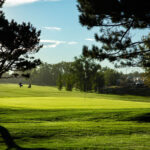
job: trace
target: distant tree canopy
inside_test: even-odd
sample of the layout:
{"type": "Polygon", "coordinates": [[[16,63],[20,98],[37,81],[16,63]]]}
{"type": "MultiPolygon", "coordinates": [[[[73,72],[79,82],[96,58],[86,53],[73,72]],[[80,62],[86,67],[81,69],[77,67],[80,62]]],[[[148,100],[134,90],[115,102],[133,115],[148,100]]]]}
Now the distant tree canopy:
{"type": "Polygon", "coordinates": [[[68,74],[70,71],[70,67],[72,63],[70,62],[62,62],[55,64],[51,64],[43,63],[38,67],[34,69],[30,72],[31,76],[31,78],[30,79],[33,84],[44,85],[48,85],[55,86],[60,84],[60,86],[63,86],[64,82],[63,80],[64,80],[63,78],[64,74],[68,74]]]}
{"type": "Polygon", "coordinates": [[[119,80],[121,78],[121,74],[114,70],[109,68],[103,68],[104,77],[105,85],[106,86],[110,86],[117,85],[118,78],[119,80]]]}
{"type": "MultiPolygon", "coordinates": [[[[4,14],[1,10],[0,12],[0,77],[1,79],[2,75],[8,71],[14,71],[12,72],[21,71],[25,71],[34,68],[38,65],[40,64],[40,60],[34,58],[33,54],[38,52],[42,45],[40,45],[40,31],[38,31],[29,23],[25,23],[19,24],[13,20],[9,21],[5,18],[4,14]]],[[[0,7],[2,7],[2,4],[5,2],[2,0],[0,2],[0,7]]],[[[16,76],[19,74],[13,74],[16,76]]]]}
{"type": "Polygon", "coordinates": [[[116,62],[116,65],[141,66],[150,67],[150,34],[144,35],[146,36],[141,36],[139,41],[135,38],[131,37],[134,30],[137,34],[137,32],[141,32],[141,30],[148,29],[150,28],[150,1],[146,0],[138,0],[140,1],[134,0],[78,0],[78,7],[80,14],[79,18],[81,24],[89,29],[96,27],[100,27],[100,34],[96,33],[95,36],[95,40],[101,43],[100,47],[94,45],[91,50],[86,46],[83,47],[83,52],[84,56],[90,57],[101,61],[107,58],[111,62],[116,62]]]}
{"type": "MultiPolygon", "coordinates": [[[[111,69],[107,67],[100,67],[100,65],[94,62],[94,60],[82,56],[80,57],[76,57],[74,61],[72,62],[62,62],[55,64],[50,64],[44,63],[28,72],[30,74],[30,78],[28,79],[21,77],[23,78],[6,78],[0,79],[0,83],[18,83],[18,81],[24,84],[30,84],[46,86],[57,86],[59,90],[61,90],[65,88],[67,91],[71,91],[75,89],[86,92],[92,91],[96,92],[100,92],[104,89],[118,87],[126,87],[131,85],[132,83],[133,87],[136,87],[136,83],[135,79],[143,80],[144,78],[144,83],[149,86],[150,86],[150,76],[149,72],[144,73],[134,72],[128,74],[124,74],[113,69],[111,69]]],[[[9,73],[6,73],[2,76],[6,77],[9,77],[9,73]]]]}
{"type": "Polygon", "coordinates": [[[92,86],[99,70],[101,69],[101,66],[98,64],[97,64],[91,59],[81,56],[79,58],[75,57],[75,61],[73,63],[72,72],[74,75],[75,84],[77,84],[74,86],[82,91],[88,91],[92,90],[92,86]]]}

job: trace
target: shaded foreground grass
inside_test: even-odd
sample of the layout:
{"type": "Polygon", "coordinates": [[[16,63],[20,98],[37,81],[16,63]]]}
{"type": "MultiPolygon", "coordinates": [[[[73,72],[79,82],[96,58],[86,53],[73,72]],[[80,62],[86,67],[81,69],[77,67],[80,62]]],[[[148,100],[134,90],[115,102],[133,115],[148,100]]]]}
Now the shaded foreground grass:
{"type": "MultiPolygon", "coordinates": [[[[38,147],[62,149],[122,149],[130,149],[141,150],[150,149],[150,101],[149,97],[124,96],[89,94],[81,93],[77,91],[71,92],[59,91],[55,88],[49,87],[40,87],[34,86],[31,90],[26,88],[20,89],[15,85],[0,85],[0,91],[2,95],[0,99],[0,124],[8,128],[18,144],[24,147],[38,147]],[[3,91],[7,91],[5,95],[3,91]],[[13,96],[9,96],[11,92],[13,96]],[[41,96],[40,92],[41,89],[41,96]]],[[[5,146],[0,137],[0,150],[5,149],[5,146]]]]}

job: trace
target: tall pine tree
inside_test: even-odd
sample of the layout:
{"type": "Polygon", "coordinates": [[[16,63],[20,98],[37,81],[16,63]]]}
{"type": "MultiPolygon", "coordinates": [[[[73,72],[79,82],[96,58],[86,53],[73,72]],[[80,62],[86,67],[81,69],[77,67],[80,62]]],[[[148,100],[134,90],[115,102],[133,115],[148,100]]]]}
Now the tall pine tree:
{"type": "MultiPolygon", "coordinates": [[[[5,18],[4,14],[1,10],[0,13],[0,79],[4,73],[10,71],[16,72],[19,71],[25,71],[34,68],[41,63],[39,59],[35,59],[33,55],[34,54],[38,52],[42,46],[40,43],[40,31],[37,31],[35,27],[33,27],[31,23],[25,23],[19,24],[13,20],[9,21],[5,18]]],[[[4,1],[0,1],[1,8],[4,1]]]]}
{"type": "Polygon", "coordinates": [[[98,27],[100,33],[95,33],[95,40],[102,45],[100,46],[93,46],[91,49],[86,46],[83,47],[83,52],[84,56],[90,57],[101,61],[107,59],[111,62],[118,62],[115,64],[120,65],[136,66],[144,66],[149,67],[150,65],[149,57],[150,55],[150,34],[148,33],[143,36],[141,34],[140,40],[132,37],[132,33],[140,32],[145,29],[149,29],[150,25],[150,1],[146,0],[138,0],[140,1],[134,0],[78,0],[78,7],[80,14],[80,23],[90,29],[94,27],[98,27]]]}

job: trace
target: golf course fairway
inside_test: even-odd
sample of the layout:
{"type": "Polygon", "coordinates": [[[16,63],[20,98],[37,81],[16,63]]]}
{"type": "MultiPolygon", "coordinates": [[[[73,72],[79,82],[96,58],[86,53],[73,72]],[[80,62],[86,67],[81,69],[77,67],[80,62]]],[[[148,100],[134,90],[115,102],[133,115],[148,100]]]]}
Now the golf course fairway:
{"type": "MultiPolygon", "coordinates": [[[[31,89],[27,88],[27,84],[21,88],[15,84],[0,84],[0,125],[3,126],[9,130],[15,141],[19,146],[27,148],[35,148],[62,149],[89,149],[122,150],[132,149],[133,150],[148,150],[150,146],[150,97],[135,96],[127,95],[110,95],[90,93],[86,93],[74,90],[75,91],[69,92],[64,90],[60,91],[55,87],[41,86],[37,86],[33,85],[31,89]]],[[[0,137],[0,150],[5,150],[6,146],[1,136],[0,137]]]]}

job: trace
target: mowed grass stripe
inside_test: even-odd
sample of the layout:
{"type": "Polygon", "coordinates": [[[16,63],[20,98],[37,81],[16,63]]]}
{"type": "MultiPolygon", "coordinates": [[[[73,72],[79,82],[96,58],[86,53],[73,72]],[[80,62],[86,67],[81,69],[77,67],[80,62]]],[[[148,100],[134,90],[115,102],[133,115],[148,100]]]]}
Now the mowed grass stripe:
{"type": "Polygon", "coordinates": [[[34,109],[116,109],[135,108],[150,108],[150,103],[144,102],[134,102],[130,101],[112,100],[100,98],[84,98],[66,97],[21,97],[17,98],[17,97],[15,98],[0,98],[0,107],[6,108],[10,107],[11,108],[15,108],[34,109]]]}

